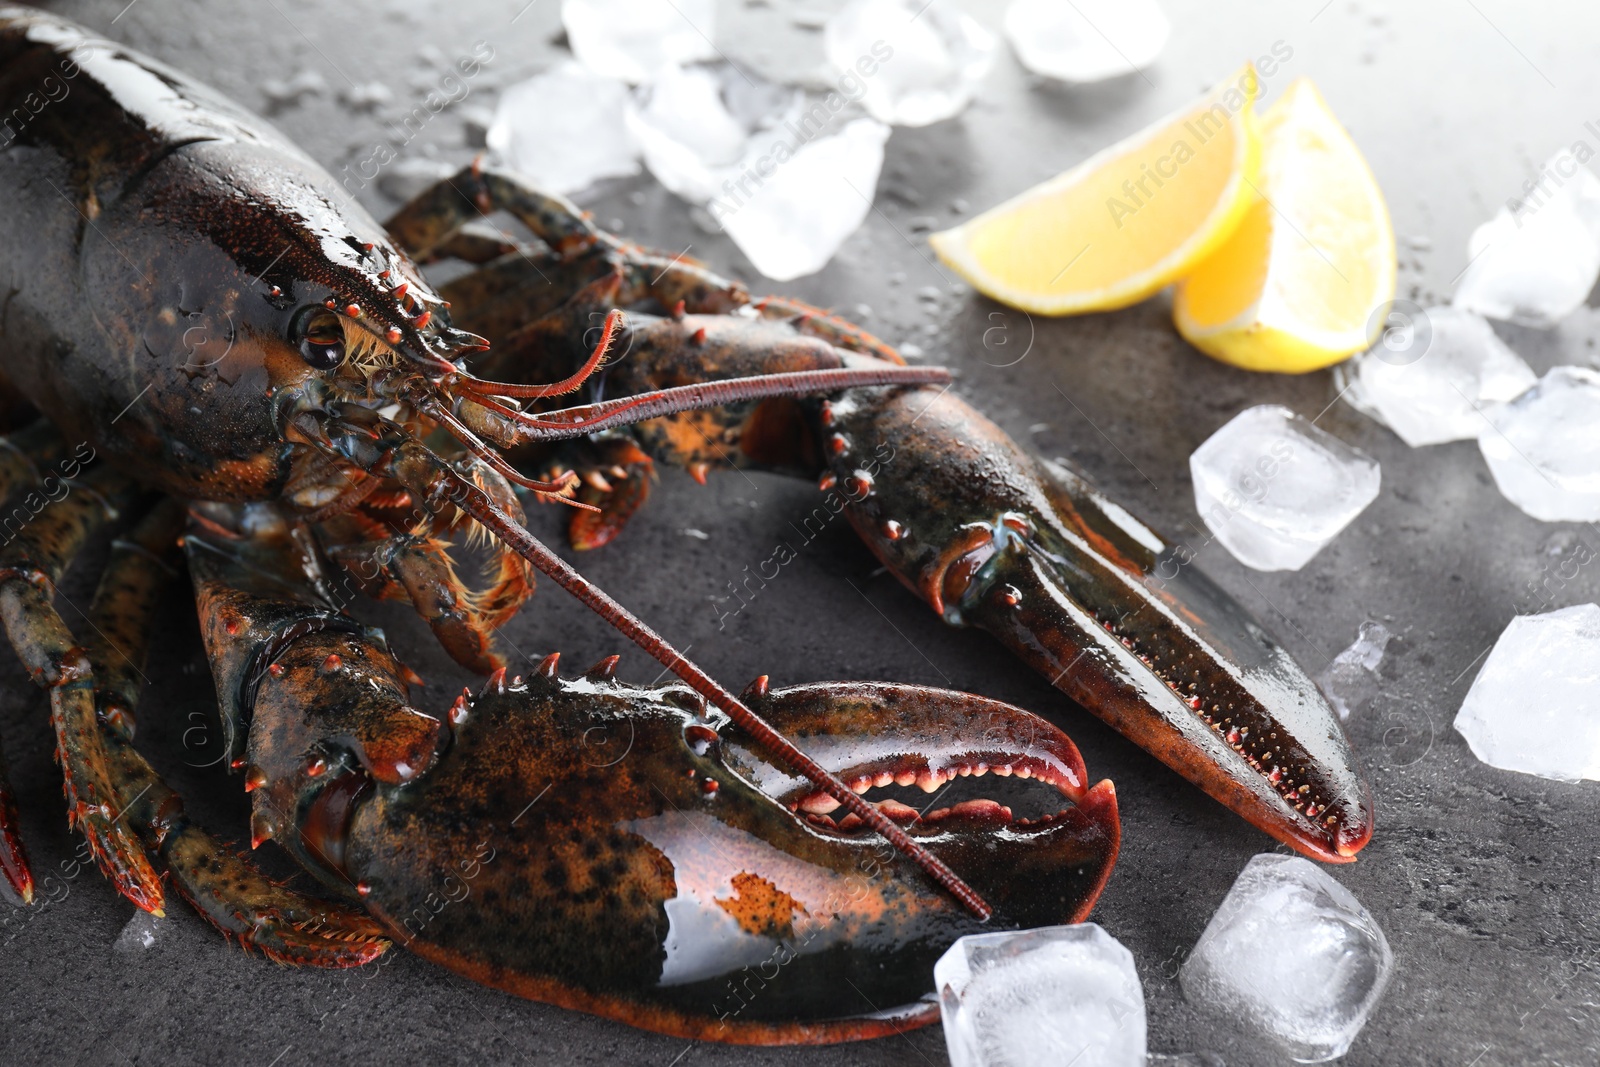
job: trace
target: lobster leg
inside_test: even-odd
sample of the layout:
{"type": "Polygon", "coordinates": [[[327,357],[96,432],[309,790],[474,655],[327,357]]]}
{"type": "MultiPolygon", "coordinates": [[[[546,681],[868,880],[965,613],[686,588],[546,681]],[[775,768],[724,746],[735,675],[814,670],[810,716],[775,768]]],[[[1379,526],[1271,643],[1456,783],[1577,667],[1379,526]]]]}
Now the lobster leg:
{"type": "Polygon", "coordinates": [[[358,579],[364,591],[378,599],[407,599],[428,624],[450,656],[464,668],[485,675],[505,665],[502,657],[492,649],[493,621],[476,608],[473,597],[456,574],[445,545],[434,537],[403,534],[384,536],[388,531],[374,528],[368,517],[352,513],[321,525],[328,555],[358,579]]]}
{"type": "MultiPolygon", "coordinates": [[[[41,421],[12,435],[0,438],[0,501],[8,501],[13,491],[24,485],[37,486],[41,480],[40,466],[53,467],[65,451],[64,443],[47,422],[41,421]]],[[[32,902],[33,882],[20,827],[19,816],[2,749],[0,747],[0,875],[25,905],[32,902]]],[[[13,513],[6,515],[4,529],[7,542],[15,536],[13,513]]]]}
{"type": "Polygon", "coordinates": [[[0,553],[0,615],[10,640],[34,681],[48,691],[70,820],[85,836],[98,866],[124,896],[143,909],[160,915],[163,897],[159,879],[126,821],[114,783],[104,736],[96,715],[94,675],[87,655],[53,605],[56,586],[90,533],[136,497],[131,482],[105,468],[90,472],[81,482],[62,483],[67,493],[42,509],[0,553]]]}
{"type": "Polygon", "coordinates": [[[97,701],[113,788],[123,803],[124,819],[138,831],[147,848],[163,861],[179,894],[218,930],[276,961],[330,967],[348,967],[371,961],[388,946],[379,928],[366,916],[276,884],[188,819],[181,797],[168,787],[132,745],[133,720],[158,597],[172,571],[169,564],[183,519],[183,508],[174,500],[163,501],[124,538],[115,542],[88,614],[94,635],[86,651],[99,683],[97,701]]]}
{"type": "Polygon", "coordinates": [[[9,773],[3,754],[0,752],[0,876],[4,877],[6,884],[23,904],[31,904],[33,897],[33,881],[25,847],[20,832],[20,818],[9,778],[9,773]]]}
{"type": "MultiPolygon", "coordinates": [[[[298,519],[315,529],[327,555],[337,563],[356,587],[376,599],[406,599],[433,630],[451,657],[467,669],[486,674],[505,665],[493,648],[493,634],[533,593],[531,568],[517,554],[504,550],[494,553],[485,588],[471,589],[457,576],[445,538],[462,529],[470,540],[480,529],[452,513],[431,514],[401,485],[361,470],[336,454],[310,453],[295,466],[286,500],[298,519]]],[[[463,462],[463,471],[504,511],[521,521],[522,506],[504,477],[480,462],[463,462]]],[[[378,424],[376,414],[367,408],[345,405],[340,425],[365,433],[378,424]]]]}
{"type": "Polygon", "coordinates": [[[577,510],[569,518],[569,541],[576,550],[584,551],[601,547],[615,538],[635,512],[647,501],[655,472],[652,458],[639,448],[631,434],[616,434],[582,443],[582,462],[566,464],[566,468],[579,470],[582,481],[577,500],[597,510],[577,510]]]}
{"type": "MultiPolygon", "coordinates": [[[[494,553],[487,587],[472,590],[457,576],[436,517],[428,516],[419,524],[415,511],[404,512],[399,532],[387,525],[382,510],[363,506],[317,525],[327,555],[342,566],[370,596],[408,599],[457,664],[484,675],[504,666],[504,659],[493,649],[493,635],[533,593],[533,579],[529,567],[519,556],[504,550],[494,553]]],[[[501,508],[520,518],[521,508],[507,485],[490,471],[478,467],[476,474],[491,482],[501,508]]]]}
{"type": "MultiPolygon", "coordinates": [[[[419,260],[426,261],[443,254],[449,240],[467,223],[484,218],[497,209],[509,211],[564,261],[579,261],[594,257],[591,280],[614,274],[617,280],[617,298],[612,306],[627,306],[649,297],[668,309],[682,303],[687,310],[727,312],[749,302],[745,288],[682,256],[671,257],[627,244],[594,227],[584,213],[564,197],[539,190],[515,173],[473,165],[423,192],[399,210],[386,224],[393,237],[419,260]]],[[[520,322],[530,319],[525,308],[520,322]]]]}

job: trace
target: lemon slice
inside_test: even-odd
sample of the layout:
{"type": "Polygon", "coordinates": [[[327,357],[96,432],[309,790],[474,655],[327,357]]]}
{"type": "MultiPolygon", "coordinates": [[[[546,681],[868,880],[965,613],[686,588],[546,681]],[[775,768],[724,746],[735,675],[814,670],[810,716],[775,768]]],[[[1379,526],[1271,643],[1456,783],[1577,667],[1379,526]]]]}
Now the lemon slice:
{"type": "Polygon", "coordinates": [[[1253,200],[1261,150],[1253,106],[1260,87],[1256,71],[1248,63],[1203,98],[1088,160],[955,228],[930,236],[934,249],[949,266],[980,291],[997,300],[1031,312],[1059,315],[1120,308],[1148,297],[1189,272],[1227,238],[1253,200]]]}
{"type": "Polygon", "coordinates": [[[1301,373],[1328,366],[1370,346],[1396,290],[1396,259],[1393,229],[1383,195],[1362,155],[1309,79],[1300,78],[1262,115],[1262,198],[1252,205],[1231,238],[1184,281],[1174,298],[1174,319],[1179,332],[1199,349],[1224,362],[1252,370],[1301,373]]]}

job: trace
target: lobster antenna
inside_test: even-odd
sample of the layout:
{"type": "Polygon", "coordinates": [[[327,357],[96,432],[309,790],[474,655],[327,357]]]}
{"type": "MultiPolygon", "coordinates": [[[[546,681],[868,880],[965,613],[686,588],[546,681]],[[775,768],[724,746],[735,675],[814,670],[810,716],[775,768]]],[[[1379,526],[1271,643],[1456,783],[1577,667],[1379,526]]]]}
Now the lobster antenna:
{"type": "Polygon", "coordinates": [[[532,385],[487,381],[461,371],[451,377],[452,383],[459,389],[475,395],[526,398],[541,398],[564,395],[574,392],[597,371],[623,321],[623,314],[620,309],[612,309],[607,315],[602,328],[601,336],[585,363],[574,374],[558,382],[545,385],[532,385]]]}
{"type": "Polygon", "coordinates": [[[532,415],[505,407],[484,396],[473,396],[474,401],[513,421],[518,443],[554,441],[588,435],[610,428],[673,414],[760,399],[812,396],[865,387],[947,385],[952,377],[946,368],[885,365],[881,367],[836,368],[746,376],[667,388],[601,402],[532,415]]]}
{"type": "Polygon", "coordinates": [[[847,808],[923,870],[977,916],[986,921],[993,912],[986,902],[941,860],[916,842],[877,808],[823,768],[698,667],[681,655],[670,643],[555,554],[500,509],[487,494],[447,466],[441,470],[448,479],[447,497],[515,551],[684,681],[689,686],[748,732],[763,748],[847,808]]]}
{"type": "Polygon", "coordinates": [[[555,480],[549,481],[528,478],[514,468],[458,419],[437,403],[419,404],[419,411],[438,423],[475,456],[512,483],[578,508],[598,512],[599,508],[562,495],[577,483],[577,475],[569,470],[555,480]]]}
{"type": "MultiPolygon", "coordinates": [[[[449,371],[444,389],[467,394],[477,404],[513,423],[517,443],[545,442],[584,436],[617,426],[683,412],[754,400],[817,395],[864,387],[946,385],[952,378],[945,368],[916,368],[898,365],[835,368],[746,376],[661,389],[607,401],[533,414],[510,407],[500,401],[515,398],[542,398],[572,393],[597,371],[623,322],[623,313],[615,308],[607,315],[599,341],[582,367],[566,379],[550,385],[538,386],[486,381],[457,370],[453,365],[440,361],[449,371]]],[[[462,442],[516,484],[549,493],[546,483],[533,483],[506,469],[507,465],[483,454],[483,443],[467,440],[471,433],[435,403],[425,413],[444,424],[462,442]]]]}

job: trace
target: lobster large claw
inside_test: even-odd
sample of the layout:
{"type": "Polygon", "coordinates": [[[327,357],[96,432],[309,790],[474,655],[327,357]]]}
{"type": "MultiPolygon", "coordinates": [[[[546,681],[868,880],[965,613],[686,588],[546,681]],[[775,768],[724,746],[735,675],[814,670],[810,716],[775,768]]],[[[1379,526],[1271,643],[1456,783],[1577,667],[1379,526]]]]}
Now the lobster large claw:
{"type": "Polygon", "coordinates": [[[855,833],[816,811],[833,800],[772,766],[716,714],[706,717],[687,688],[640,689],[596,673],[563,681],[551,671],[519,684],[495,685],[458,707],[453,743],[417,781],[377,787],[355,807],[343,838],[342,873],[360,883],[366,906],[402,945],[472,979],[529,997],[682,1036],[745,1043],[818,1043],[877,1036],[938,1018],[929,995],[933,962],[958,936],[985,930],[1078,921],[1087,914],[1111,870],[1120,840],[1115,795],[1109,781],[1088,788],[1078,751],[1062,733],[1027,712],[961,694],[905,686],[811,685],[752,698],[756,707],[831,771],[862,789],[895,780],[938,790],[952,780],[991,769],[1033,778],[1062,811],[1024,823],[993,801],[971,800],[922,815],[892,800],[914,838],[945,860],[996,909],[983,924],[874,835],[855,833]]]}
{"type": "Polygon", "coordinates": [[[476,697],[465,691],[442,716],[415,708],[401,667],[378,632],[361,627],[323,598],[306,538],[256,510],[243,518],[212,507],[208,526],[192,526],[186,543],[228,732],[228,751],[253,792],[253,842],[273,838],[327,884],[360,902],[397,943],[472,979],[528,997],[687,1037],[750,1043],[829,1042],[876,1036],[935,1020],[931,966],[956,938],[971,932],[1079,921],[1088,914],[1114,865],[1121,835],[1112,783],[1089,785],[1080,753],[1060,730],[1028,712],[971,695],[909,686],[830,682],[768,692],[763,678],[744,694],[753,708],[955,870],[994,910],[983,923],[900,853],[810,783],[773,765],[752,740],[685,686],[635,687],[615,679],[616,656],[575,677],[561,678],[552,655],[526,681],[495,673],[476,697]],[[1030,779],[1031,820],[980,794],[1000,777],[1030,779]],[[921,813],[883,789],[911,799],[929,793],[921,813]]]}
{"type": "Polygon", "coordinates": [[[1368,842],[1373,828],[1372,800],[1338,721],[1317,688],[1290,656],[1190,562],[1192,553],[1166,542],[1071,471],[1029,455],[990,421],[948,391],[854,391],[832,404],[823,415],[833,436],[826,482],[843,490],[851,523],[891,571],[952,623],[983,627],[1075,700],[1217,799],[1289,846],[1326,862],[1348,862],[1368,842]]]}

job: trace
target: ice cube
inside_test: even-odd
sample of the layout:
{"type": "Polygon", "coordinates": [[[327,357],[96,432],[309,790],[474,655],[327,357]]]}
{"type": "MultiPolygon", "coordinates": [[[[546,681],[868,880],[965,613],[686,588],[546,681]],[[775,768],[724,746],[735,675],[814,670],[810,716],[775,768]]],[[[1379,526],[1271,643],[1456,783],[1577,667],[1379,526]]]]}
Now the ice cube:
{"type": "Polygon", "coordinates": [[[663,66],[691,63],[718,55],[714,44],[716,25],[716,0],[563,0],[561,12],[569,44],[579,60],[597,74],[635,84],[648,80],[663,66]]]}
{"type": "Polygon", "coordinates": [[[1412,447],[1476,438],[1486,427],[1486,413],[1491,407],[1515,398],[1535,383],[1536,376],[1526,363],[1501,341],[1487,321],[1476,313],[1456,307],[1440,306],[1425,310],[1402,344],[1391,345],[1384,340],[1354,361],[1360,384],[1360,401],[1372,409],[1379,419],[1412,447]]]}
{"type": "Polygon", "coordinates": [[[123,928],[113,946],[115,952],[126,954],[138,954],[154,946],[161,932],[161,927],[165,920],[160,919],[141,909],[137,909],[123,928]]]}
{"type": "Polygon", "coordinates": [[[1283,406],[1264,405],[1247,409],[1213,434],[1189,457],[1197,510],[1214,536],[1240,561],[1259,570],[1298,570],[1376,498],[1381,480],[1378,463],[1283,406]]]}
{"type": "Polygon", "coordinates": [[[1393,957],[1382,930],[1355,897],[1321,868],[1305,858],[1263,853],[1248,862],[1180,970],[1180,983],[1187,1000],[1270,1040],[1299,1062],[1323,1062],[1345,1054],[1389,982],[1393,957]]]}
{"type": "Polygon", "coordinates": [[[805,94],[755,80],[726,64],[663,69],[654,82],[635,93],[626,119],[652,173],[668,188],[696,205],[707,206],[713,223],[729,235],[762,273],[781,281],[820,270],[865,218],[877,183],[889,128],[869,118],[846,121],[838,133],[827,133],[833,112],[821,103],[807,111],[805,94]],[[813,118],[820,107],[824,119],[813,118]]]}
{"type": "Polygon", "coordinates": [[[490,149],[512,168],[547,190],[564,194],[582,192],[601,179],[634,175],[640,170],[638,152],[623,117],[629,91],[621,81],[595,73],[581,64],[569,61],[504,91],[487,138],[490,149]]]}
{"type": "Polygon", "coordinates": [[[1600,607],[1591,602],[1537,615],[1519,615],[1512,620],[1494,645],[1465,698],[1454,723],[1480,761],[1495,767],[1565,781],[1600,780],[1600,607]]]}
{"type": "Polygon", "coordinates": [[[1336,655],[1316,680],[1341,719],[1347,719],[1352,711],[1362,707],[1376,695],[1379,681],[1378,668],[1392,635],[1380,622],[1368,621],[1360,624],[1356,641],[1336,655]]]}
{"type": "Polygon", "coordinates": [[[889,127],[870,118],[850,120],[838,134],[811,139],[770,167],[765,178],[757,171],[732,194],[723,195],[709,203],[711,214],[762,274],[780,282],[819,271],[866,218],[882,165],[889,127]]]}
{"type": "Polygon", "coordinates": [[[951,1067],[1031,1067],[1048,1063],[1103,1067],[1146,1067],[1146,1024],[1144,998],[1131,953],[1095,923],[961,937],[933,968],[951,1067]]]}
{"type": "Polygon", "coordinates": [[[1582,305],[1600,275],[1600,178],[1564,150],[1545,164],[1538,185],[1515,214],[1507,207],[1473,233],[1468,250],[1470,261],[1452,303],[1458,307],[1537,328],[1549,328],[1582,305]]]}
{"type": "Polygon", "coordinates": [[[409,157],[398,160],[383,170],[378,180],[378,187],[387,196],[402,203],[406,202],[445,179],[451,177],[460,167],[441,160],[421,157],[409,157]]]}
{"type": "Polygon", "coordinates": [[[1362,384],[1358,360],[1350,359],[1333,366],[1332,382],[1335,399],[1343,401],[1373,420],[1386,425],[1382,416],[1367,396],[1365,389],[1362,384]]]}
{"type": "Polygon", "coordinates": [[[793,141],[805,94],[757,80],[725,64],[663,68],[653,82],[637,91],[626,110],[627,124],[652,174],[670,190],[694,204],[704,205],[716,196],[737,194],[737,182],[743,177],[749,186],[772,164],[779,143],[793,141]]]}
{"type": "Polygon", "coordinates": [[[1527,514],[1545,521],[1600,521],[1600,378],[1600,374],[1585,367],[1557,366],[1514,401],[1489,413],[1493,426],[1483,428],[1478,444],[1503,495],[1527,514]]]}
{"type": "Polygon", "coordinates": [[[1139,71],[1153,63],[1165,45],[1171,29],[1169,21],[1154,0],[1074,0],[1073,4],[1054,0],[1013,0],[1004,16],[1004,30],[1023,65],[1035,73],[1071,83],[1091,83],[1139,71]]]}
{"type": "Polygon", "coordinates": [[[826,56],[844,92],[860,85],[860,102],[877,119],[895,125],[920,126],[950,118],[965,108],[993,64],[996,40],[988,30],[945,0],[852,0],[823,28],[826,56]]]}

